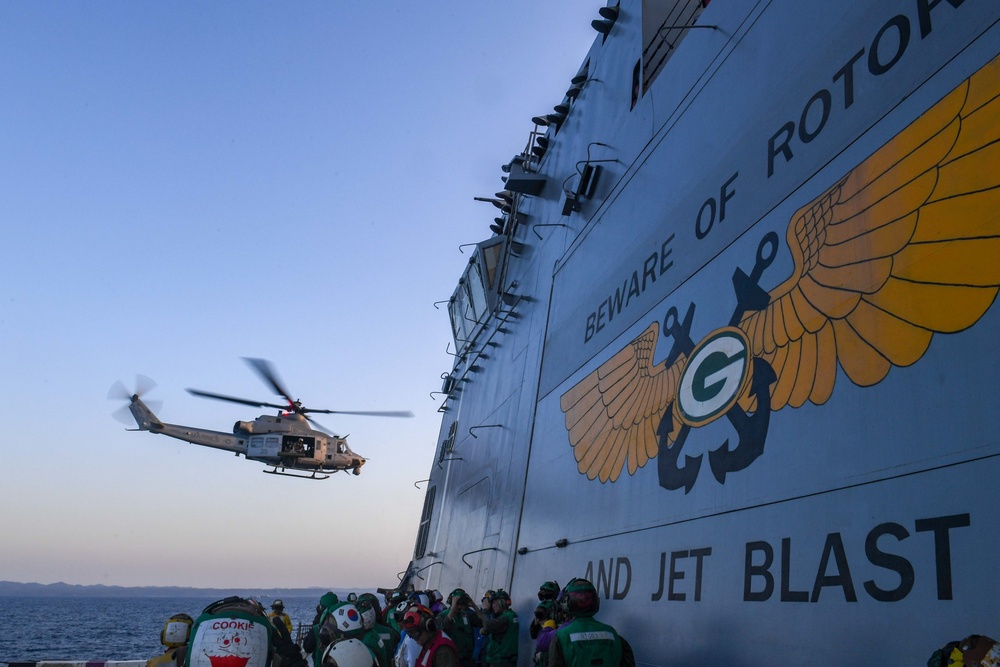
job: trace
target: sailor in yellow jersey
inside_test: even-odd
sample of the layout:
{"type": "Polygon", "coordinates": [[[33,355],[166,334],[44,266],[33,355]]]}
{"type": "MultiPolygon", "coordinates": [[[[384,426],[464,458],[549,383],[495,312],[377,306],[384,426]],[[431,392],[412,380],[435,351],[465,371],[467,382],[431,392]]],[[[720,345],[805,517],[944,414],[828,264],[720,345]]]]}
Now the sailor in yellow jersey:
{"type": "Polygon", "coordinates": [[[271,604],[272,612],[268,614],[268,616],[272,623],[276,620],[281,620],[287,629],[290,636],[292,632],[292,623],[290,618],[284,611],[283,600],[277,599],[271,604]]]}
{"type": "Polygon", "coordinates": [[[147,661],[146,667],[182,667],[185,662],[190,635],[190,631],[194,621],[189,615],[181,613],[168,618],[160,636],[161,642],[166,648],[164,653],[147,661]]]}

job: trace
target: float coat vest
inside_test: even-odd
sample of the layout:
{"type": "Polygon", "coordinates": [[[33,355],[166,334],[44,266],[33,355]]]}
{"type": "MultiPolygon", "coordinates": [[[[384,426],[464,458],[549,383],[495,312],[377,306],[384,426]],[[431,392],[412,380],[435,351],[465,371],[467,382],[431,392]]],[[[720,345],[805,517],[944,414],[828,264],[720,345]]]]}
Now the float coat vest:
{"type": "Polygon", "coordinates": [[[425,647],[421,651],[416,663],[416,667],[433,667],[435,654],[441,647],[450,647],[450,649],[458,653],[457,649],[453,641],[446,636],[439,630],[425,647]]]}
{"type": "Polygon", "coordinates": [[[387,648],[380,635],[373,626],[373,628],[365,632],[361,640],[373,654],[379,667],[389,667],[389,663],[390,657],[387,652],[387,648]]]}
{"type": "Polygon", "coordinates": [[[515,612],[508,608],[499,615],[507,619],[508,625],[505,634],[498,640],[491,634],[486,651],[486,663],[511,662],[517,662],[518,648],[519,621],[515,612]]]}
{"type": "Polygon", "coordinates": [[[617,667],[621,664],[623,652],[621,639],[613,627],[598,621],[591,617],[578,617],[569,624],[556,631],[554,640],[559,642],[566,667],[617,667]]]}
{"type": "Polygon", "coordinates": [[[456,647],[459,658],[472,659],[475,642],[475,636],[474,629],[469,617],[469,612],[461,611],[453,618],[449,618],[449,610],[444,610],[437,618],[438,624],[452,640],[456,647]]]}
{"type": "Polygon", "coordinates": [[[261,608],[246,600],[234,597],[210,604],[197,619],[192,627],[188,653],[185,662],[185,667],[270,667],[271,663],[273,626],[261,608]]]}

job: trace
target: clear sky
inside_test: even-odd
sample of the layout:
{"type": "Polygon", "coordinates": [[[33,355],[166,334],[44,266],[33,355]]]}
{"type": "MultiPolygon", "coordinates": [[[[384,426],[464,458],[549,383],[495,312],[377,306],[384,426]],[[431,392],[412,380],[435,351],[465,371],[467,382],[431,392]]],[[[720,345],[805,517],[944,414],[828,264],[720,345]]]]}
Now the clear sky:
{"type": "Polygon", "coordinates": [[[47,2],[0,0],[0,452],[0,580],[46,583],[236,587],[392,586],[411,557],[424,491],[438,435],[440,375],[451,367],[447,313],[431,305],[450,296],[468,258],[458,246],[487,239],[495,208],[472,199],[501,190],[500,167],[524,147],[533,117],[558,104],[597,34],[589,25],[603,2],[588,0],[520,0],[228,2],[47,2]],[[110,415],[123,404],[106,398],[116,379],[132,387],[137,373],[154,378],[161,420],[219,430],[267,411],[192,397],[187,387],[268,401],[276,399],[239,358],[271,359],[290,391],[310,406],[340,410],[413,410],[414,420],[331,416],[321,420],[370,460],[359,477],[341,473],[322,483],[264,475],[261,464],[150,433],[129,432],[110,415]]]}

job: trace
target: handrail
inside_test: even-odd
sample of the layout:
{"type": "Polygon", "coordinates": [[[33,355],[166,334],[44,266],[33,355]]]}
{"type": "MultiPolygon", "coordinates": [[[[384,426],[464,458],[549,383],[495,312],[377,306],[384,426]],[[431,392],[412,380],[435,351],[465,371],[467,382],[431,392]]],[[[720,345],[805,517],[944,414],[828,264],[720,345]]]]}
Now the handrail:
{"type": "Polygon", "coordinates": [[[468,552],[462,555],[462,560],[470,570],[474,567],[465,560],[466,556],[476,553],[493,550],[495,551],[499,551],[499,547],[487,547],[468,552]]]}
{"type": "Polygon", "coordinates": [[[503,424],[491,424],[487,425],[480,425],[474,426],[469,428],[470,435],[474,438],[478,438],[474,432],[475,429],[486,428],[491,428],[496,427],[503,428],[503,424]]]}

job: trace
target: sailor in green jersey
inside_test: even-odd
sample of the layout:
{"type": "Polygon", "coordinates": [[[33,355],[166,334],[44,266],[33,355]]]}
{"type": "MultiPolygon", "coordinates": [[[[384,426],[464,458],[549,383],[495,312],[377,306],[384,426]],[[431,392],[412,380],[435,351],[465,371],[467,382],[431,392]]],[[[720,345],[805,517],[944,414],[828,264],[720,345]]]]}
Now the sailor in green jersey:
{"type": "Polygon", "coordinates": [[[600,606],[600,600],[592,583],[584,579],[573,579],[567,585],[559,599],[566,612],[572,620],[557,630],[549,648],[548,667],[635,667],[635,659],[631,648],[612,626],[600,622],[593,618],[600,606]]]}
{"type": "Polygon", "coordinates": [[[359,597],[359,610],[364,606],[370,604],[375,613],[374,624],[372,628],[382,641],[385,647],[386,654],[390,663],[392,663],[400,638],[399,632],[393,629],[386,624],[382,616],[382,611],[377,598],[373,593],[362,593],[359,597]]]}
{"type": "Polygon", "coordinates": [[[481,613],[469,595],[462,588],[457,588],[450,593],[447,599],[448,608],[441,612],[438,616],[438,623],[443,630],[456,646],[460,667],[471,667],[473,663],[473,654],[477,628],[481,627],[483,623],[481,613]]]}
{"type": "Polygon", "coordinates": [[[489,640],[486,649],[486,663],[491,667],[516,667],[518,659],[518,636],[519,624],[517,614],[510,609],[510,596],[500,588],[492,594],[489,601],[493,614],[493,618],[485,622],[481,633],[488,636],[489,640]]]}
{"type": "Polygon", "coordinates": [[[361,616],[364,633],[361,637],[361,641],[365,644],[375,657],[377,667],[389,667],[392,655],[388,653],[388,648],[375,627],[377,618],[377,605],[373,605],[370,599],[362,597],[357,599],[356,607],[361,616]]]}

